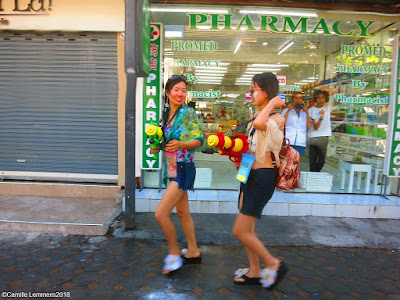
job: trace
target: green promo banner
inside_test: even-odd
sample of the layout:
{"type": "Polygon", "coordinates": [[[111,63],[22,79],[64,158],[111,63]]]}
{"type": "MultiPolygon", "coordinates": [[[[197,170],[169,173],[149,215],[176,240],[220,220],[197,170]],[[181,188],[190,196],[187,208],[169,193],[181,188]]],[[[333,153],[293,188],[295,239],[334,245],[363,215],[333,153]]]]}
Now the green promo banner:
{"type": "Polygon", "coordinates": [[[393,58],[392,77],[392,86],[393,90],[391,94],[391,97],[389,113],[388,131],[386,143],[386,152],[384,170],[384,174],[390,177],[400,177],[400,72],[399,43],[400,43],[398,34],[394,40],[393,58]]]}
{"type": "Polygon", "coordinates": [[[143,87],[143,150],[142,169],[155,170],[161,168],[161,159],[162,155],[153,155],[150,151],[150,145],[148,137],[146,134],[146,127],[151,124],[157,124],[161,116],[162,94],[163,96],[161,70],[162,60],[162,24],[150,24],[150,42],[149,47],[150,52],[149,77],[144,78],[143,87]]]}

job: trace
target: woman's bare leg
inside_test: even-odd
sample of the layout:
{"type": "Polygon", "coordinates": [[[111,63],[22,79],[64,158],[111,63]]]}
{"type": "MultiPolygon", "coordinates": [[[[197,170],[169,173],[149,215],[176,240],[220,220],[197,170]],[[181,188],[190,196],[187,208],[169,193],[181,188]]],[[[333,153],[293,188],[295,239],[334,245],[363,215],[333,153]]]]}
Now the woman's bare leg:
{"type": "Polygon", "coordinates": [[[280,260],[272,255],[271,254],[257,237],[254,231],[255,217],[249,216],[239,213],[233,227],[233,233],[237,239],[238,239],[243,243],[246,248],[255,253],[255,255],[259,257],[269,269],[273,270],[277,270],[279,268],[280,260]]]}
{"type": "Polygon", "coordinates": [[[157,208],[155,213],[155,217],[157,221],[162,229],[167,239],[168,243],[169,250],[169,254],[176,255],[180,255],[180,251],[177,244],[177,239],[176,234],[175,227],[173,223],[170,218],[170,215],[173,209],[183,196],[184,192],[178,188],[178,182],[171,181],[168,186],[157,208]]]}
{"type": "Polygon", "coordinates": [[[193,220],[190,214],[189,208],[188,195],[186,190],[183,195],[176,205],[177,212],[188,244],[188,250],[185,256],[189,258],[196,257],[200,255],[197,245],[195,234],[195,229],[194,225],[193,220]]]}

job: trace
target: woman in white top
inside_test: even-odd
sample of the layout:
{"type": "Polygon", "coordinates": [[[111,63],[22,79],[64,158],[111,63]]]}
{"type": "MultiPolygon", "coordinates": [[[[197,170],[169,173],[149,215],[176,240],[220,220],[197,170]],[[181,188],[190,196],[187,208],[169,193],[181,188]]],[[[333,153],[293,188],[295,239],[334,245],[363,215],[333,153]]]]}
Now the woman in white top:
{"type": "Polygon", "coordinates": [[[310,143],[309,151],[310,169],[311,172],[320,172],[323,167],[325,163],[329,138],[332,134],[331,123],[330,117],[333,107],[339,102],[329,103],[329,95],[327,91],[317,90],[314,94],[314,99],[315,105],[309,109],[309,114],[312,120],[312,125],[309,131],[310,143]]]}

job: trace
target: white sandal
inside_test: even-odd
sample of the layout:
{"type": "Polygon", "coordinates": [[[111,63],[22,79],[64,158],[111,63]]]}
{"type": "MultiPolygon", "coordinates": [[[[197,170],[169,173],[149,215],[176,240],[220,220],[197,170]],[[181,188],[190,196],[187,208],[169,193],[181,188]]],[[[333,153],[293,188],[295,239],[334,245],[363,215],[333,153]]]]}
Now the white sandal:
{"type": "Polygon", "coordinates": [[[241,268],[237,270],[236,269],[235,274],[236,276],[240,277],[247,273],[249,270],[249,268],[241,268]]]}
{"type": "Polygon", "coordinates": [[[278,270],[274,271],[268,268],[263,269],[261,272],[261,277],[260,282],[264,288],[266,288],[270,290],[276,287],[277,285],[280,281],[285,275],[288,271],[289,270],[285,263],[281,260],[278,270]]]}
{"type": "Polygon", "coordinates": [[[164,271],[169,270],[170,272],[166,274],[168,274],[181,268],[183,264],[183,262],[181,256],[177,255],[173,255],[171,254],[164,259],[164,264],[165,262],[163,269],[164,271]]]}
{"type": "Polygon", "coordinates": [[[261,270],[261,277],[260,282],[264,288],[268,288],[274,284],[276,280],[277,276],[277,271],[274,271],[268,268],[266,268],[261,270]]]}

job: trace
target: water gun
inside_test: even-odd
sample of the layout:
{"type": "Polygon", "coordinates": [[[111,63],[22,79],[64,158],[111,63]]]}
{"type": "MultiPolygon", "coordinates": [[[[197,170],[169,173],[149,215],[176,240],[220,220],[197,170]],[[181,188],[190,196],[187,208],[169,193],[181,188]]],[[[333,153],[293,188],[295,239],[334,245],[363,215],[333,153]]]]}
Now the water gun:
{"type": "Polygon", "coordinates": [[[216,151],[212,148],[207,148],[202,150],[203,153],[211,154],[216,152],[222,155],[228,155],[230,160],[235,163],[240,163],[242,158],[242,154],[247,152],[249,148],[248,137],[247,135],[238,134],[230,136],[225,136],[220,133],[215,134],[217,135],[211,135],[208,137],[207,144],[211,147],[215,147],[220,150],[216,151]]]}
{"type": "MultiPolygon", "coordinates": [[[[153,150],[156,150],[157,146],[158,148],[162,142],[163,136],[163,132],[161,127],[152,123],[145,128],[145,132],[149,140],[150,145],[154,146],[153,147],[153,150]]],[[[154,158],[157,159],[158,157],[158,153],[154,155],[154,158]]]]}

